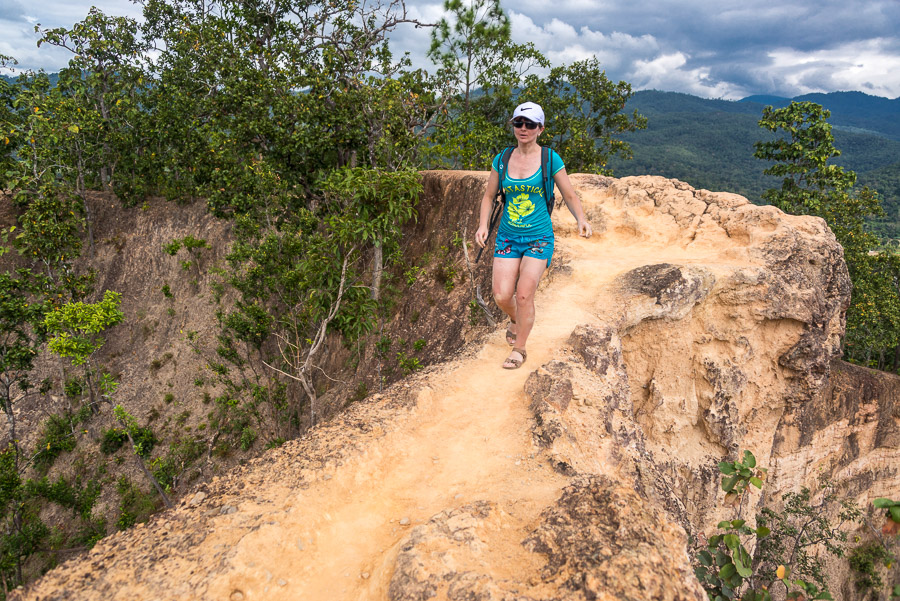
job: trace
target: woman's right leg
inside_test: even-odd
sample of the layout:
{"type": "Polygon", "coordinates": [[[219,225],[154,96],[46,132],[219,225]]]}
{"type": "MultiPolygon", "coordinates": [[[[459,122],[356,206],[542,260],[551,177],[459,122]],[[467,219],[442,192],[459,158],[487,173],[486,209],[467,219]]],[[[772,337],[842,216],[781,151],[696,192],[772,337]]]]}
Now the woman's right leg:
{"type": "Polygon", "coordinates": [[[516,303],[515,294],[521,258],[507,258],[493,257],[492,288],[495,301],[500,308],[509,316],[511,320],[516,321],[516,303]]]}

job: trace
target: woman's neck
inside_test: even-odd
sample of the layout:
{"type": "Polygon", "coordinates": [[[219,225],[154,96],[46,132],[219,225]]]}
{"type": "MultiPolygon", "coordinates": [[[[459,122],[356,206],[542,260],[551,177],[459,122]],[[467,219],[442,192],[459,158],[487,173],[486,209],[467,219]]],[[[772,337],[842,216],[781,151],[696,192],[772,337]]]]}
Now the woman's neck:
{"type": "Polygon", "coordinates": [[[540,147],[537,142],[537,140],[526,142],[518,141],[518,145],[517,147],[518,151],[525,155],[529,155],[540,151],[540,147]]]}

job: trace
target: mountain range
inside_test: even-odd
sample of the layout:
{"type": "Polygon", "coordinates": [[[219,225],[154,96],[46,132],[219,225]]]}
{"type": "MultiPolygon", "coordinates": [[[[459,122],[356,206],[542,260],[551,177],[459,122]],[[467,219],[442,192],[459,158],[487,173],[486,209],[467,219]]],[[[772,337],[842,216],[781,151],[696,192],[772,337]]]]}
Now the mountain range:
{"type": "Polygon", "coordinates": [[[781,108],[793,101],[814,101],[829,110],[836,146],[842,153],[833,162],[857,173],[859,185],[867,185],[879,191],[887,215],[872,225],[882,236],[900,238],[900,98],[891,100],[858,92],[838,92],[826,94],[810,94],[793,98],[770,96],[751,96],[738,101],[701,98],[681,93],[657,91],[637,91],[629,101],[625,111],[636,110],[648,118],[648,128],[621,136],[630,144],[634,155],[632,160],[613,159],[609,164],[616,176],[651,174],[680,179],[694,186],[711,190],[737,192],[758,203],[766,189],[779,186],[779,181],[762,173],[768,164],[753,157],[754,142],[771,138],[772,134],[757,125],[766,104],[781,108]]]}

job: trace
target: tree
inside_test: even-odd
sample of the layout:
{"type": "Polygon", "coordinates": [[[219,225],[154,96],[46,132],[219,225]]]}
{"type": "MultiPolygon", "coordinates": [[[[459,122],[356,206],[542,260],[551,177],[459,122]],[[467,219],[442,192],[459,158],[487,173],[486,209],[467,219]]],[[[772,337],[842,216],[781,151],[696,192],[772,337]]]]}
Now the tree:
{"type": "Polygon", "coordinates": [[[498,0],[447,0],[444,5],[447,15],[439,21],[432,34],[432,43],[428,55],[438,67],[437,77],[446,81],[448,86],[444,91],[447,97],[446,111],[431,137],[430,157],[432,162],[452,168],[483,169],[498,150],[508,144],[508,120],[515,105],[516,95],[523,82],[523,76],[534,67],[548,68],[549,63],[532,44],[516,44],[511,40],[509,20],[498,0]]]}
{"type": "Polygon", "coordinates": [[[43,342],[40,327],[46,305],[34,299],[35,285],[27,270],[21,270],[14,275],[10,273],[0,273],[0,403],[8,421],[10,443],[14,452],[13,456],[14,468],[18,471],[19,444],[14,407],[30,393],[32,387],[28,377],[33,367],[34,360],[43,342]]]}
{"type": "Polygon", "coordinates": [[[847,330],[844,342],[845,358],[883,369],[892,358],[895,370],[900,362],[900,259],[895,253],[879,252],[880,240],[866,229],[866,219],[883,213],[877,195],[867,187],[855,191],[856,174],[827,162],[841,153],[836,149],[828,118],[831,113],[813,102],[795,102],[781,109],[766,107],[759,123],[761,127],[780,134],[774,140],[756,143],[754,157],[775,162],[763,172],[783,179],[781,188],[767,190],[763,196],[766,201],[787,212],[819,216],[825,220],[844,249],[844,256],[854,289],[847,315],[847,330]]]}
{"type": "Polygon", "coordinates": [[[57,113],[66,120],[71,135],[67,139],[75,190],[82,200],[90,234],[92,218],[85,191],[98,188],[114,190],[126,200],[135,187],[134,166],[142,149],[139,142],[142,134],[136,130],[143,125],[140,94],[144,81],[142,59],[151,47],[140,39],[138,21],[123,17],[109,17],[93,6],[85,19],[68,28],[41,29],[39,24],[34,30],[42,35],[37,45],[47,44],[69,50],[73,55],[67,67],[60,71],[57,87],[62,90],[65,102],[57,113]]]}
{"type": "Polygon", "coordinates": [[[620,134],[645,128],[648,120],[635,110],[630,116],[622,112],[632,93],[630,84],[623,81],[616,83],[609,80],[596,57],[552,69],[548,77],[542,78],[532,75],[527,78],[523,96],[541,105],[548,116],[547,130],[542,137],[542,143],[551,146],[563,156],[569,172],[608,173],[607,163],[614,154],[626,159],[631,158],[631,150],[627,143],[615,137],[620,134]]]}
{"type": "Polygon", "coordinates": [[[88,385],[90,405],[94,412],[99,390],[98,371],[93,363],[92,357],[105,343],[102,333],[109,328],[118,324],[125,318],[119,307],[121,296],[118,292],[106,290],[102,300],[96,303],[69,302],[48,312],[44,318],[43,325],[50,336],[48,343],[49,349],[60,357],[69,358],[74,366],[83,366],[85,379],[88,385]]]}
{"type": "MultiPolygon", "coordinates": [[[[16,132],[20,130],[21,115],[15,106],[15,100],[18,94],[18,89],[16,85],[10,82],[5,78],[0,78],[0,129],[0,141],[2,141],[2,152],[0,152],[0,188],[9,189],[7,182],[8,172],[14,170],[18,161],[14,150],[19,147],[22,141],[16,138],[16,132]]],[[[0,54],[0,68],[11,69],[18,63],[13,57],[0,54]]]]}
{"type": "Polygon", "coordinates": [[[468,110],[471,94],[476,87],[485,88],[499,66],[500,48],[510,43],[511,23],[497,0],[445,0],[444,10],[450,14],[452,21],[445,16],[438,23],[432,34],[432,41],[428,55],[458,87],[462,96],[462,110],[468,110]]]}
{"type": "Polygon", "coordinates": [[[402,226],[415,216],[415,203],[422,188],[418,173],[412,170],[398,171],[387,171],[376,169],[353,168],[333,171],[323,185],[326,192],[340,206],[355,211],[355,235],[359,241],[366,243],[370,241],[374,243],[371,295],[374,300],[379,300],[383,266],[384,245],[395,246],[399,240],[402,226]]]}
{"type": "MultiPolygon", "coordinates": [[[[139,436],[143,430],[132,415],[120,405],[116,405],[114,409],[114,415],[130,443],[136,463],[143,474],[152,484],[167,508],[173,508],[172,504],[156,477],[148,470],[144,462],[143,458],[149,454],[149,449],[144,446],[146,437],[139,436]]],[[[109,395],[114,394],[117,384],[107,379],[106,386],[109,395]]]]}

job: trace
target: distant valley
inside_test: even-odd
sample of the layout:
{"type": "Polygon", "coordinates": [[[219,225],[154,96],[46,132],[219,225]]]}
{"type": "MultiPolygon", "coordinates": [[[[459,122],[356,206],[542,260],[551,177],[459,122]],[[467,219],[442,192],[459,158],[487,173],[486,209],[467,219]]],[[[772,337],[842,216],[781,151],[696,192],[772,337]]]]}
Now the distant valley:
{"type": "Polygon", "coordinates": [[[779,186],[778,180],[762,175],[767,164],[753,157],[753,143],[770,137],[757,123],[765,105],[785,106],[793,100],[816,102],[832,112],[830,123],[834,126],[835,146],[843,152],[834,162],[858,173],[858,185],[867,185],[879,191],[887,216],[873,224],[873,229],[885,237],[900,238],[900,99],[887,99],[854,92],[803,95],[792,99],[770,96],[752,96],[739,101],[711,100],[674,92],[638,91],[630,100],[626,108],[628,112],[636,110],[648,118],[648,128],[622,136],[632,147],[634,158],[628,162],[616,158],[609,164],[616,176],[653,174],[682,180],[696,187],[738,193],[758,203],[765,189],[779,186]]]}

